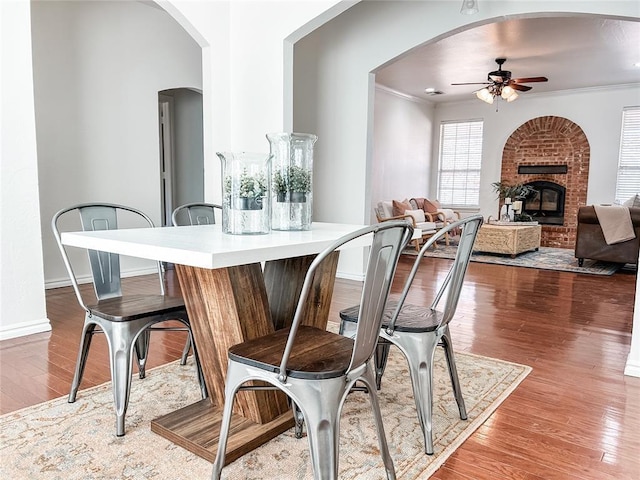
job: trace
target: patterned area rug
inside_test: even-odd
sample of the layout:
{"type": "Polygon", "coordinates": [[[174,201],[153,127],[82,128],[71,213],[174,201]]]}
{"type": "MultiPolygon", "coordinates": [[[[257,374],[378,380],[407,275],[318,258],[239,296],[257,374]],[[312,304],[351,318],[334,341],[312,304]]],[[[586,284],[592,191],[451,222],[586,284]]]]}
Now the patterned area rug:
{"type": "MultiPolygon", "coordinates": [[[[478,252],[472,254],[471,261],[485,263],[505,265],[552,270],[600,275],[611,275],[624,266],[620,264],[585,259],[582,267],[578,266],[578,261],[572,249],[566,249],[546,247],[541,247],[538,251],[523,252],[514,258],[506,255],[478,252]]],[[[453,245],[447,246],[438,244],[437,248],[428,250],[424,256],[439,258],[454,259],[457,246],[453,245]]],[[[402,253],[415,256],[417,253],[415,248],[408,248],[402,253]]]]}
{"type": "MultiPolygon", "coordinates": [[[[75,404],[68,404],[64,397],[0,417],[0,478],[13,480],[28,479],[203,479],[211,475],[211,464],[151,432],[149,423],[152,419],[198,400],[199,391],[192,366],[181,367],[177,362],[151,370],[145,380],[134,378],[124,437],[115,438],[111,386],[107,384],[81,391],[75,404]]],[[[439,349],[435,366],[434,432],[435,455],[424,455],[422,435],[417,421],[406,363],[397,349],[393,349],[379,396],[387,435],[398,478],[407,479],[426,478],[437,469],[456,448],[478,428],[530,372],[532,368],[488,358],[458,353],[457,364],[469,418],[466,422],[460,420],[448,377],[444,357],[439,349]]],[[[346,400],[342,417],[340,437],[340,479],[363,479],[385,478],[367,394],[355,391],[346,400]]],[[[223,479],[295,479],[312,478],[307,441],[297,439],[288,431],[229,465],[223,471],[223,479]]]]}

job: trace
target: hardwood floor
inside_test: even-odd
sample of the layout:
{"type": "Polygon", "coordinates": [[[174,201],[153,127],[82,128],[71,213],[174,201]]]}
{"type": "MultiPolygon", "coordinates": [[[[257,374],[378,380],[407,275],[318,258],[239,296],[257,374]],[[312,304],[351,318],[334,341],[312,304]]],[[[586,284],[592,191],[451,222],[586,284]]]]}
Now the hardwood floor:
{"type": "MultiPolygon", "coordinates": [[[[516,479],[537,480],[572,479],[615,480],[640,478],[640,379],[623,375],[630,342],[635,290],[635,272],[621,271],[610,277],[471,263],[452,332],[454,349],[529,365],[534,370],[496,411],[448,460],[431,478],[438,480],[461,479],[516,479]]],[[[0,412],[5,413],[67,394],[72,376],[83,315],[69,287],[47,291],[47,308],[53,332],[0,342],[0,412]]],[[[421,268],[410,296],[410,302],[428,304],[437,279],[442,279],[450,260],[428,259],[421,268]]],[[[153,333],[148,368],[179,358],[185,339],[184,333],[153,333]]],[[[93,342],[81,389],[109,381],[105,340],[99,335],[93,342]]],[[[337,280],[330,318],[337,319],[339,310],[356,303],[360,287],[355,281],[337,280]]],[[[142,290],[153,288],[153,278],[139,277],[125,280],[125,286],[142,290]]],[[[397,281],[402,282],[408,273],[413,258],[402,258],[397,281]]],[[[175,281],[170,278],[170,289],[178,289],[175,281]]]]}

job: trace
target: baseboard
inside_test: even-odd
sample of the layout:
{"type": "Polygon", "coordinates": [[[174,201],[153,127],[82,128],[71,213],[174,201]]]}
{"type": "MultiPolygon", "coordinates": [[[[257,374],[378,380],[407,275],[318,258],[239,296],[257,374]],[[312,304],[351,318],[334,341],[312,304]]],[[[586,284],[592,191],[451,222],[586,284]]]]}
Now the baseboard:
{"type": "Polygon", "coordinates": [[[336,277],[339,278],[343,279],[359,281],[360,282],[364,281],[364,275],[362,274],[355,274],[337,271],[336,273],[336,277]]]}
{"type": "MultiPolygon", "coordinates": [[[[153,267],[151,268],[138,269],[123,271],[121,274],[122,278],[140,276],[153,274],[157,274],[157,269],[153,267]]],[[[68,277],[45,281],[45,289],[50,289],[71,286],[71,283],[68,277]]],[[[93,282],[91,277],[88,273],[87,275],[79,276],[78,275],[77,280],[79,284],[84,284],[93,282]]]]}
{"type": "Polygon", "coordinates": [[[636,377],[640,377],[640,360],[639,362],[637,358],[633,360],[628,357],[624,372],[625,375],[630,376],[636,377]]]}
{"type": "Polygon", "coordinates": [[[51,331],[51,325],[48,318],[40,319],[26,322],[22,322],[6,326],[0,327],[0,341],[29,335],[51,331]]]}

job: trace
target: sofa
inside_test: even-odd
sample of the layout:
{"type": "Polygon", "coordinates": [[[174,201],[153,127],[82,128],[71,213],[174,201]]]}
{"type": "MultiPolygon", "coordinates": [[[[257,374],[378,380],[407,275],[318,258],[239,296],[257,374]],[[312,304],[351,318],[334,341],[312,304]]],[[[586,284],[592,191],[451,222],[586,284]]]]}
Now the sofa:
{"type": "Polygon", "coordinates": [[[597,215],[593,206],[584,206],[579,208],[575,252],[575,256],[578,260],[579,267],[583,265],[584,259],[590,259],[622,264],[626,263],[637,264],[640,247],[640,207],[629,207],[633,227],[636,237],[630,240],[610,245],[606,243],[597,215]]]}

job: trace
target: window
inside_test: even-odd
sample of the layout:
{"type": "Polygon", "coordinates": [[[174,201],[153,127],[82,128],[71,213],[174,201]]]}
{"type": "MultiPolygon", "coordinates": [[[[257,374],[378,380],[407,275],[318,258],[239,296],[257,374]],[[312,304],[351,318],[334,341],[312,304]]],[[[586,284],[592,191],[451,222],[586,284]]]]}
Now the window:
{"type": "Polygon", "coordinates": [[[442,123],[440,129],[440,144],[438,175],[437,197],[441,204],[449,206],[479,206],[479,192],[483,134],[483,121],[448,122],[442,123]]]}
{"type": "Polygon", "coordinates": [[[640,193],[640,107],[630,107],[623,110],[623,116],[617,179],[615,198],[618,203],[622,203],[635,195],[640,193]]]}

